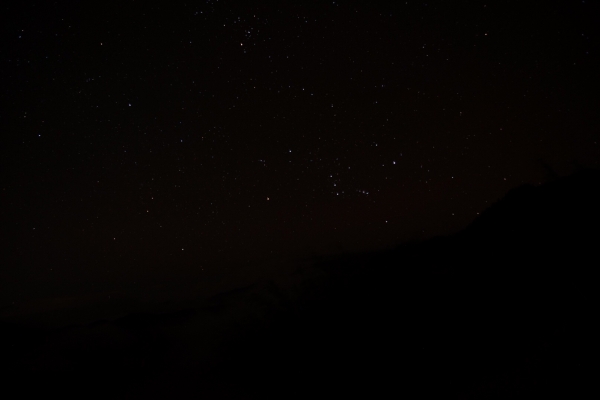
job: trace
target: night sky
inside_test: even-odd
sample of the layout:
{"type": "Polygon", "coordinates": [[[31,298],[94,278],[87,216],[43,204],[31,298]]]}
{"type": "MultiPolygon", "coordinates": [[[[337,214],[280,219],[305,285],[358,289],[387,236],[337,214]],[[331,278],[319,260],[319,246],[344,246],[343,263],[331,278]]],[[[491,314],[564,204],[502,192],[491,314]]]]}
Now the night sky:
{"type": "Polygon", "coordinates": [[[288,269],[312,256],[378,249],[459,231],[511,189],[525,183],[538,184],[581,167],[600,167],[597,72],[599,68],[598,4],[590,1],[436,1],[381,2],[265,2],[213,1],[152,4],[128,0],[113,4],[63,1],[3,4],[0,60],[1,196],[2,254],[0,272],[0,309],[7,313],[126,298],[138,301],[212,293],[288,269]]]}

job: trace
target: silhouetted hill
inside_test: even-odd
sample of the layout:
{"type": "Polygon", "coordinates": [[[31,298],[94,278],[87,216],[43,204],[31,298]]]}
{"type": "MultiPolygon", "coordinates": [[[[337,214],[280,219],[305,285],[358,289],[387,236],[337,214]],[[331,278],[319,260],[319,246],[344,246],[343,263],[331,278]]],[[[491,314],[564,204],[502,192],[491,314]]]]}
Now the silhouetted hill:
{"type": "Polygon", "coordinates": [[[525,185],[513,190],[501,201],[493,205],[474,221],[464,233],[472,237],[491,238],[504,244],[518,243],[540,245],[556,244],[562,246],[565,242],[571,245],[577,245],[577,241],[582,240],[585,244],[591,238],[598,237],[597,223],[600,219],[600,210],[598,206],[600,198],[600,172],[591,170],[584,170],[567,177],[560,178],[540,186],[525,185]]]}
{"type": "Polygon", "coordinates": [[[467,229],[455,235],[402,246],[389,251],[328,257],[289,275],[215,296],[189,309],[167,313],[138,313],[114,320],[45,331],[3,323],[3,343],[8,349],[2,363],[12,371],[5,379],[24,393],[40,394],[58,391],[66,397],[158,398],[297,398],[333,396],[405,396],[411,398],[497,398],[582,397],[594,383],[588,364],[595,332],[594,323],[600,193],[599,171],[584,171],[540,186],[524,186],[514,190],[479,216],[467,229]]]}

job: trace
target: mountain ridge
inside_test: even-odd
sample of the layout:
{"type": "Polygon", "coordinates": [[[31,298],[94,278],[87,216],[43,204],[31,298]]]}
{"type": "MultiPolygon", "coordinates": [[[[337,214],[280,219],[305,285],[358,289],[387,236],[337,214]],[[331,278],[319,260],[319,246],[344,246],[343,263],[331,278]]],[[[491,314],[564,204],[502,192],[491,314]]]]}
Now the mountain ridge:
{"type": "Polygon", "coordinates": [[[524,398],[530,395],[583,392],[586,382],[585,352],[593,336],[589,316],[593,309],[593,262],[598,240],[600,177],[599,171],[585,171],[538,186],[524,186],[511,191],[460,233],[382,251],[328,257],[297,270],[297,274],[285,275],[215,295],[187,308],[166,312],[138,312],[113,319],[43,331],[2,323],[4,341],[13,344],[5,363],[13,366],[13,382],[32,376],[57,390],[64,383],[63,376],[74,375],[81,379],[75,388],[98,387],[97,377],[109,378],[113,383],[96,394],[118,391],[123,398],[143,396],[152,398],[208,393],[209,398],[252,398],[276,397],[294,387],[292,398],[305,396],[320,387],[344,393],[381,394],[397,385],[398,375],[407,391],[419,397],[443,394],[450,397],[515,393],[524,398]]]}

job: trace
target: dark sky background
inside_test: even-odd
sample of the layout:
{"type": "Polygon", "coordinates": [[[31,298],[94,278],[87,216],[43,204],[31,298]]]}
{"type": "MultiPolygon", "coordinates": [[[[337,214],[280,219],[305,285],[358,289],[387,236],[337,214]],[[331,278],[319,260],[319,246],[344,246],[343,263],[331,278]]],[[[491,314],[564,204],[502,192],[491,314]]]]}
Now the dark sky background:
{"type": "Polygon", "coordinates": [[[2,264],[0,268],[0,308],[4,314],[121,298],[140,301],[211,293],[273,273],[281,273],[302,260],[320,255],[388,247],[406,241],[459,231],[509,190],[522,184],[546,182],[552,174],[567,175],[579,166],[599,167],[597,72],[599,68],[598,3],[591,1],[462,1],[338,2],[267,2],[213,1],[153,4],[126,0],[114,4],[67,1],[3,4],[1,15],[0,80],[2,264]]]}

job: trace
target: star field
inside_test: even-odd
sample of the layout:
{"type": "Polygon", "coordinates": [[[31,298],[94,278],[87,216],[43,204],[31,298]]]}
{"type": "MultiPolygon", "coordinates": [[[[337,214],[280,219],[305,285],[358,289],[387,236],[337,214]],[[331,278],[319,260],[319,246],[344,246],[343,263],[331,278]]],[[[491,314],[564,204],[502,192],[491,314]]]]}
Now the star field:
{"type": "Polygon", "coordinates": [[[236,273],[259,274],[263,265],[344,251],[374,249],[460,230],[510,189],[524,183],[538,183],[549,179],[546,166],[563,175],[580,165],[597,168],[599,159],[596,73],[598,65],[597,7],[589,2],[505,2],[501,4],[472,1],[453,3],[407,1],[391,6],[353,2],[256,3],[216,1],[156,6],[125,0],[112,6],[59,2],[3,5],[2,100],[2,215],[7,265],[2,281],[8,284],[2,307],[32,296],[63,296],[85,292],[132,291],[166,281],[210,280],[217,287],[236,273]]]}

